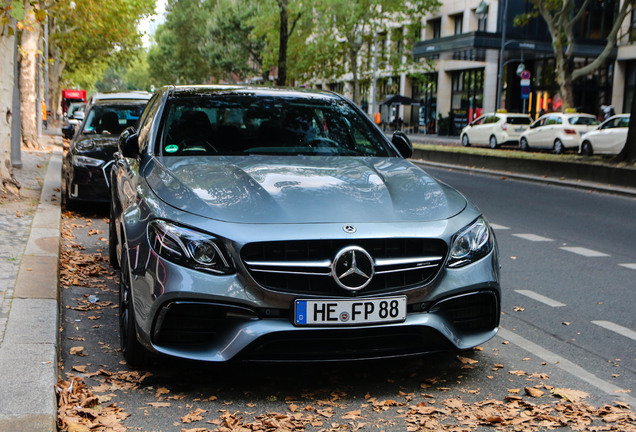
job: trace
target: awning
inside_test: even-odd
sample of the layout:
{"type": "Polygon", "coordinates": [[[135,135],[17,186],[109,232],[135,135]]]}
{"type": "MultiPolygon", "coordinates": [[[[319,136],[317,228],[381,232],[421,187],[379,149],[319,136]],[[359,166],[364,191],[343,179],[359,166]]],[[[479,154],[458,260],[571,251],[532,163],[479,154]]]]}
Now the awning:
{"type": "Polygon", "coordinates": [[[381,102],[381,105],[391,105],[395,104],[408,105],[420,105],[420,102],[416,100],[400,95],[393,95],[386,98],[385,101],[381,102]]]}

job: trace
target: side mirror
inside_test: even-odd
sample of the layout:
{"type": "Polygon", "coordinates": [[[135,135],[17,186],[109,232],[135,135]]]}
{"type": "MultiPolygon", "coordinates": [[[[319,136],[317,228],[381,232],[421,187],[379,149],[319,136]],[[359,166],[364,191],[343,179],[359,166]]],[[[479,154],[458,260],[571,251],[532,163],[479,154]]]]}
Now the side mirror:
{"type": "Polygon", "coordinates": [[[413,147],[411,142],[407,135],[400,131],[394,133],[391,141],[392,143],[403,157],[408,159],[412,156],[413,152],[413,147]]]}
{"type": "Polygon", "coordinates": [[[118,141],[118,145],[119,153],[124,157],[131,158],[135,158],[139,156],[139,149],[138,136],[137,132],[135,128],[131,126],[125,129],[121,134],[118,141]]]}
{"type": "Polygon", "coordinates": [[[75,133],[75,127],[72,123],[68,125],[62,127],[62,133],[64,138],[72,139],[74,137],[75,133]]]}

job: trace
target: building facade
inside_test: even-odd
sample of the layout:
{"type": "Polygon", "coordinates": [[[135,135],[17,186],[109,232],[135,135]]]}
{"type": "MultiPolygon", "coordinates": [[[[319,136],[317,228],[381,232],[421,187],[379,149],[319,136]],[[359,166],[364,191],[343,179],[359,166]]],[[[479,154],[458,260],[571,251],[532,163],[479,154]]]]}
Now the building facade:
{"type": "MultiPolygon", "coordinates": [[[[532,5],[525,0],[452,0],[443,2],[440,8],[415,25],[396,22],[384,23],[385,30],[363,43],[359,58],[361,106],[371,115],[381,111],[383,124],[398,123],[421,132],[457,135],[464,126],[483,113],[504,109],[510,112],[528,113],[535,119],[541,112],[562,111],[563,105],[554,71],[555,59],[547,25],[539,15],[523,26],[515,25],[515,18],[531,11],[532,5]],[[412,53],[400,52],[406,34],[417,34],[412,53]],[[399,95],[411,101],[388,105],[382,103],[393,95],[399,95]],[[396,61],[409,65],[401,68],[396,66],[396,61]]],[[[612,105],[616,112],[630,112],[636,85],[636,47],[631,41],[636,33],[636,14],[632,13],[623,23],[617,45],[603,66],[588,76],[574,81],[574,103],[577,111],[602,116],[601,105],[612,105]]],[[[575,50],[571,67],[579,68],[599,57],[605,46],[607,37],[623,0],[592,0],[588,11],[575,27],[575,50]]],[[[345,76],[313,85],[342,93],[349,97],[353,96],[351,77],[345,76]]]]}
{"type": "MultiPolygon", "coordinates": [[[[530,114],[534,119],[540,112],[561,111],[563,106],[554,72],[554,53],[546,23],[540,16],[530,20],[526,26],[515,26],[515,18],[530,11],[532,6],[523,0],[447,1],[434,16],[426,17],[423,37],[414,47],[413,54],[416,59],[425,58],[435,60],[431,79],[437,86],[437,116],[447,117],[450,123],[449,134],[455,134],[482,112],[491,112],[497,109],[530,114]]],[[[625,35],[603,66],[590,75],[574,82],[574,103],[577,111],[601,115],[601,105],[613,105],[618,113],[630,111],[633,88],[636,84],[636,51],[625,35]]],[[[601,54],[619,6],[618,0],[600,1],[592,0],[589,11],[575,27],[576,41],[572,67],[578,68],[588,64],[601,54]]],[[[624,22],[622,34],[628,34],[633,20],[624,22]]]]}

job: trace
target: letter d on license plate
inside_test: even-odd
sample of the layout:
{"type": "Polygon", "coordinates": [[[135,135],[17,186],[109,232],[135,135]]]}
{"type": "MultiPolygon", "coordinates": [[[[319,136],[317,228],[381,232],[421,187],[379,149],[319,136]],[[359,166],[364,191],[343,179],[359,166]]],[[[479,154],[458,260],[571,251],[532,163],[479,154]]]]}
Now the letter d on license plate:
{"type": "Polygon", "coordinates": [[[315,326],[322,325],[358,325],[397,322],[405,321],[406,315],[406,296],[372,299],[331,300],[301,299],[295,301],[294,324],[299,325],[315,326]]]}

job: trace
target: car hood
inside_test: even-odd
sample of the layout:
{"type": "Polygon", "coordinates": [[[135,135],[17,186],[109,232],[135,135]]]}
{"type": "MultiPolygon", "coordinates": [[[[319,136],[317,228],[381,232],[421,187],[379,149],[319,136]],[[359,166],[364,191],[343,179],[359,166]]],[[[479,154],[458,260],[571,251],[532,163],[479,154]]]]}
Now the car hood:
{"type": "Polygon", "coordinates": [[[313,156],[273,156],[252,155],[244,156],[151,158],[144,171],[149,185],[161,200],[179,209],[216,220],[244,223],[296,223],[429,221],[447,219],[461,212],[467,205],[465,198],[455,190],[437,181],[408,161],[398,158],[376,158],[313,156]]]}
{"type": "Polygon", "coordinates": [[[80,135],[74,143],[73,142],[72,150],[74,154],[82,155],[96,158],[108,161],[109,160],[113,159],[113,154],[117,151],[118,135],[105,135],[87,134],[85,135],[80,135]]]}

